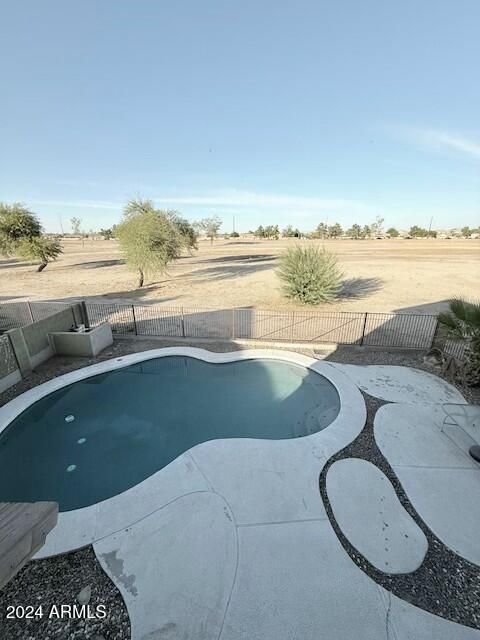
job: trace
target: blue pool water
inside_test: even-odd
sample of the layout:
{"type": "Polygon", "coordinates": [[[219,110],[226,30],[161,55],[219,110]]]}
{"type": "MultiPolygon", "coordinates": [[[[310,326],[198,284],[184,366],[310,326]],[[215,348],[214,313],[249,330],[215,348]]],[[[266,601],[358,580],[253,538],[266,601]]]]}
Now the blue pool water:
{"type": "Polygon", "coordinates": [[[192,446],[208,440],[232,437],[278,439],[301,437],[322,430],[335,419],[339,411],[340,401],[336,389],[326,378],[308,369],[281,361],[258,359],[222,364],[210,364],[190,357],[173,356],[153,359],[82,380],[56,391],[33,404],[14,420],[0,436],[0,501],[24,501],[53,500],[59,502],[61,512],[90,505],[115,495],[135,485],[165,466],[192,446]]]}

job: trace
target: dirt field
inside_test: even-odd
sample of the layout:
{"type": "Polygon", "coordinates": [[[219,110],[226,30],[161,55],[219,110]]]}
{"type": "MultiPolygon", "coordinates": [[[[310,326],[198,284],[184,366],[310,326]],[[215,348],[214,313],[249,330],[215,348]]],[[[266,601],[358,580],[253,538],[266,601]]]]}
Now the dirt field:
{"type": "MultiPolygon", "coordinates": [[[[168,276],[147,283],[143,289],[136,289],[136,275],[126,269],[117,242],[96,240],[67,240],[63,242],[64,254],[41,273],[35,273],[35,265],[9,260],[0,260],[0,300],[18,299],[58,300],[85,297],[96,299],[161,302],[169,306],[228,308],[232,307],[283,308],[301,308],[283,297],[275,271],[277,257],[286,247],[294,244],[296,240],[258,241],[239,239],[235,241],[218,240],[211,246],[209,241],[201,241],[195,255],[182,257],[170,268],[168,276]]],[[[345,276],[342,298],[327,309],[346,311],[410,311],[435,314],[442,306],[442,302],[456,295],[478,298],[480,290],[480,240],[380,240],[364,241],[330,240],[323,243],[327,249],[336,253],[345,276]]]]}

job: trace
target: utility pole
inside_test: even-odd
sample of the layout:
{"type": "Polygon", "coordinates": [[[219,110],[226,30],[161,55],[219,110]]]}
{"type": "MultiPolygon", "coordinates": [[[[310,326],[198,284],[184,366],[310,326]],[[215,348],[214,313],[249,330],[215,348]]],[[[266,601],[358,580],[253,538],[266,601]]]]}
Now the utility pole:
{"type": "Polygon", "coordinates": [[[233,233],[235,233],[235,216],[233,216],[233,233]]]}
{"type": "Polygon", "coordinates": [[[433,215],[430,220],[429,228],[428,232],[428,236],[430,239],[431,235],[431,231],[433,219],[433,215]]]}
{"type": "Polygon", "coordinates": [[[64,234],[64,230],[63,228],[62,217],[60,213],[59,218],[59,219],[61,231],[62,237],[64,234]]]}

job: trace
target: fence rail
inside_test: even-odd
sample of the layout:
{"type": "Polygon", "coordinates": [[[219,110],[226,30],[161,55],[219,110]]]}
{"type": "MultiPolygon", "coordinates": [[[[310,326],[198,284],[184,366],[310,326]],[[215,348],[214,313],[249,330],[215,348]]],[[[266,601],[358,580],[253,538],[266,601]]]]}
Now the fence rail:
{"type": "MultiPolygon", "coordinates": [[[[108,321],[114,333],[122,335],[156,336],[185,338],[250,339],[269,341],[315,343],[331,343],[385,347],[427,349],[431,347],[436,334],[437,316],[431,315],[355,312],[340,312],[297,310],[263,310],[248,308],[220,309],[168,307],[162,305],[130,304],[118,302],[96,302],[87,300],[85,304],[90,324],[93,327],[108,321]]],[[[0,303],[0,333],[9,329],[22,326],[46,317],[70,305],[62,302],[14,302],[0,303]]]]}

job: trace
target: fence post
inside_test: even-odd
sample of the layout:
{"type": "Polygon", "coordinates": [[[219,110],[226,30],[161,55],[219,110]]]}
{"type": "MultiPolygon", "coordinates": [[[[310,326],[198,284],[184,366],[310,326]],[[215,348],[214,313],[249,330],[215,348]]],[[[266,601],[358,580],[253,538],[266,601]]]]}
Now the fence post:
{"type": "Polygon", "coordinates": [[[291,331],[290,338],[293,342],[294,340],[294,327],[295,315],[295,311],[292,311],[291,324],[291,331]]]}
{"type": "Polygon", "coordinates": [[[365,313],[362,331],[361,341],[360,342],[360,346],[362,346],[364,342],[365,336],[365,332],[367,321],[367,319],[368,313],[365,313]]]}
{"type": "Polygon", "coordinates": [[[83,322],[83,323],[87,329],[90,329],[90,322],[87,308],[85,299],[80,302],[81,307],[81,311],[83,322]]]}
{"type": "Polygon", "coordinates": [[[135,313],[135,309],[133,304],[131,305],[132,309],[132,312],[134,324],[135,335],[138,335],[136,319],[135,313]]]}
{"type": "Polygon", "coordinates": [[[185,331],[184,314],[184,309],[185,308],[181,307],[181,323],[182,337],[185,338],[185,331]]]}
{"type": "Polygon", "coordinates": [[[232,314],[231,333],[231,339],[234,340],[235,338],[235,308],[232,308],[232,314]]]}
{"type": "Polygon", "coordinates": [[[440,328],[440,324],[438,320],[438,315],[436,318],[436,322],[434,331],[432,336],[431,343],[429,349],[432,349],[437,341],[438,341],[440,332],[439,330],[440,328]]]}
{"type": "Polygon", "coordinates": [[[33,324],[35,320],[34,319],[33,313],[30,301],[27,301],[27,307],[28,309],[31,322],[33,324]]]}

